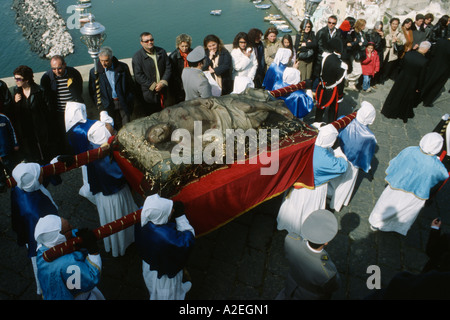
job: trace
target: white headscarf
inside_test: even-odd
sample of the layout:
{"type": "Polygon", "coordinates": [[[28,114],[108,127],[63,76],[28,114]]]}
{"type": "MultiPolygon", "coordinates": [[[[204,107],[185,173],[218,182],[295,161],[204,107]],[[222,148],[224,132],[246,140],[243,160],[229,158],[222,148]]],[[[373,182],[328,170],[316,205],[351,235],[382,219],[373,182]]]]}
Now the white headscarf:
{"type": "Polygon", "coordinates": [[[356,120],[362,124],[365,125],[370,125],[374,122],[376,115],[376,111],[372,104],[364,100],[361,104],[361,108],[357,111],[356,120]]]}
{"type": "Polygon", "coordinates": [[[243,76],[236,76],[234,80],[233,94],[239,94],[245,91],[246,88],[251,87],[249,88],[254,88],[254,84],[251,78],[243,76]]]}
{"type": "Polygon", "coordinates": [[[112,117],[110,116],[109,115],[107,111],[101,111],[100,114],[100,121],[104,123],[108,123],[112,125],[113,127],[114,125],[114,121],[112,117]]]}
{"type": "Polygon", "coordinates": [[[107,128],[106,129],[105,123],[100,121],[96,121],[91,127],[88,131],[87,136],[88,136],[88,140],[93,143],[98,145],[102,145],[104,143],[108,142],[108,140],[111,136],[111,134],[107,128]]]}
{"type": "Polygon", "coordinates": [[[58,208],[47,189],[39,182],[39,178],[41,173],[41,168],[39,164],[35,163],[20,163],[12,170],[12,176],[17,183],[17,187],[26,192],[32,192],[40,190],[50,199],[56,208],[58,208]]]}
{"type": "Polygon", "coordinates": [[[442,136],[438,133],[436,132],[431,132],[422,137],[422,138],[419,145],[422,151],[427,154],[431,155],[435,155],[441,151],[443,144],[444,140],[442,136]]]}
{"type": "Polygon", "coordinates": [[[161,198],[158,194],[153,194],[155,195],[148,196],[145,201],[141,213],[141,225],[144,226],[147,222],[151,222],[155,224],[155,225],[159,225],[167,223],[172,210],[173,205],[173,201],[165,198],[161,198]]]}
{"type": "Polygon", "coordinates": [[[289,62],[291,58],[292,52],[290,49],[284,48],[279,48],[276,53],[273,63],[275,63],[278,65],[281,63],[285,65],[289,62]]]}
{"type": "Polygon", "coordinates": [[[321,147],[326,148],[332,147],[335,142],[338,135],[338,131],[332,124],[328,124],[319,128],[319,132],[315,143],[316,145],[321,147]]]}
{"type": "Polygon", "coordinates": [[[66,132],[70,130],[73,126],[79,122],[85,123],[87,120],[87,115],[86,108],[85,104],[74,102],[69,101],[66,105],[65,110],[65,124],[66,132]]]}
{"type": "Polygon", "coordinates": [[[300,77],[300,71],[297,69],[292,67],[288,67],[284,70],[283,75],[283,82],[284,82],[290,85],[296,84],[300,83],[301,78],[300,77]]]}
{"type": "Polygon", "coordinates": [[[57,245],[66,241],[65,236],[60,233],[62,226],[61,218],[56,215],[47,215],[44,217],[39,219],[37,224],[36,224],[34,236],[38,244],[38,248],[43,245],[49,248],[53,247],[57,245]]]}

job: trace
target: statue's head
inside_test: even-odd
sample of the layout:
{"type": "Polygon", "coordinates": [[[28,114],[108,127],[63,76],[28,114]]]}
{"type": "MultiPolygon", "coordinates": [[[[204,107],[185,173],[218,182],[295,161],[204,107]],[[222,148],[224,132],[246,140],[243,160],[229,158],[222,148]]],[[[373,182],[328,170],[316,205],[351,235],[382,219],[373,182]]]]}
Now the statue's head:
{"type": "Polygon", "coordinates": [[[161,143],[170,141],[173,128],[169,123],[159,123],[148,128],[145,134],[145,138],[149,143],[153,145],[161,143]]]}

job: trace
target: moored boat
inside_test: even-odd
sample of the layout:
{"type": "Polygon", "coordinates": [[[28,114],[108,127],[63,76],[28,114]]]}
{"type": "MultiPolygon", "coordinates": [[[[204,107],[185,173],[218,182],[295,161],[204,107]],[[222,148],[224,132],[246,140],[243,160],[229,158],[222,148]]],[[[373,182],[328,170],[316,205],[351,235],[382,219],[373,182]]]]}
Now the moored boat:
{"type": "Polygon", "coordinates": [[[221,15],[222,11],[223,10],[211,10],[210,13],[212,15],[217,15],[215,16],[221,15]]]}
{"type": "Polygon", "coordinates": [[[268,9],[272,6],[269,4],[256,4],[255,7],[259,9],[268,9]]]}

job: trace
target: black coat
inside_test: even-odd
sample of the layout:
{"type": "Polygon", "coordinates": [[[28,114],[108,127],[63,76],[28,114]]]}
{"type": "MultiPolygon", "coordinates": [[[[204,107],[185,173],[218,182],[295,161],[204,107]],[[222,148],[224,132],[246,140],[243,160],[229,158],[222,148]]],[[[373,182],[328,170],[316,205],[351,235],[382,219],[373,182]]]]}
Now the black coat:
{"type": "Polygon", "coordinates": [[[330,37],[329,28],[326,26],[322,28],[316,33],[317,47],[317,49],[315,62],[313,74],[313,77],[318,77],[320,76],[321,66],[322,56],[323,52],[324,52],[328,50],[328,43],[332,38],[339,37],[339,30],[336,28],[335,32],[330,37]]]}
{"type": "MultiPolygon", "coordinates": [[[[218,67],[214,68],[215,74],[216,74],[222,77],[222,95],[230,94],[233,90],[232,69],[232,60],[231,55],[227,49],[223,48],[219,53],[218,67]]],[[[205,64],[203,69],[204,71],[208,70],[209,66],[212,66],[212,62],[209,58],[209,50],[206,49],[205,52],[206,57],[205,60],[205,64]]]]}
{"type": "MultiPolygon", "coordinates": [[[[53,112],[57,111],[57,84],[56,77],[52,70],[49,70],[42,76],[40,84],[44,92],[47,103],[51,111],[53,112]]],[[[69,90],[72,96],[72,101],[84,103],[82,95],[83,93],[83,80],[81,75],[79,71],[72,67],[67,66],[66,69],[68,77],[72,79],[72,83],[69,87],[69,90]]]]}
{"type": "Polygon", "coordinates": [[[430,62],[426,74],[425,83],[421,95],[424,105],[430,106],[445,85],[450,76],[450,40],[444,39],[438,39],[436,43],[432,48],[430,54],[430,62]]]}
{"type": "Polygon", "coordinates": [[[297,58],[299,53],[308,51],[310,49],[314,50],[314,54],[310,57],[305,59],[298,59],[308,63],[313,62],[315,58],[315,53],[317,49],[317,41],[316,36],[314,31],[311,31],[307,33],[304,33],[303,37],[303,41],[301,41],[301,33],[297,34],[294,46],[295,49],[297,54],[297,58]],[[301,46],[302,42],[306,44],[306,46],[301,46]]]}
{"type": "MultiPolygon", "coordinates": [[[[134,85],[129,68],[127,64],[119,61],[115,56],[112,60],[115,82],[115,90],[121,107],[129,117],[132,113],[134,104],[134,85]]],[[[112,115],[115,107],[112,95],[112,88],[106,75],[105,70],[98,61],[98,73],[100,89],[100,93],[102,108],[108,112],[108,114],[112,115]]],[[[89,80],[89,93],[91,98],[94,103],[97,101],[95,83],[95,70],[93,67],[90,71],[89,80]]]]}
{"type": "MultiPolygon", "coordinates": [[[[174,100],[174,104],[178,103],[185,100],[185,94],[181,77],[182,72],[184,68],[184,60],[180,53],[179,49],[177,48],[170,53],[169,57],[171,64],[172,71],[170,80],[169,85],[169,90],[170,94],[174,100]]],[[[189,52],[193,51],[189,47],[189,52]]]]}
{"type": "Polygon", "coordinates": [[[28,99],[23,95],[23,91],[21,87],[14,87],[14,95],[17,93],[21,94],[22,98],[18,103],[14,102],[14,123],[20,146],[30,161],[37,161],[42,164],[47,163],[54,156],[52,146],[54,134],[54,123],[51,122],[50,111],[44,97],[44,93],[41,87],[33,82],[28,99]]]}
{"type": "MultiPolygon", "coordinates": [[[[140,89],[143,98],[145,102],[154,104],[160,102],[160,96],[157,92],[148,90],[153,83],[156,83],[155,61],[147,55],[145,50],[142,48],[134,54],[132,61],[132,67],[136,83],[140,89]]],[[[169,83],[171,75],[171,63],[166,51],[162,48],[154,46],[154,49],[156,54],[158,71],[159,69],[160,80],[164,80],[169,83]]],[[[162,93],[163,95],[167,94],[167,87],[164,87],[162,93]]]]}
{"type": "Polygon", "coordinates": [[[418,97],[424,86],[426,71],[428,60],[426,57],[417,51],[408,51],[405,55],[403,59],[402,67],[384,103],[381,113],[388,118],[398,118],[406,122],[408,118],[413,118],[414,114],[413,110],[417,105],[419,101],[418,97]],[[419,94],[417,92],[418,89],[419,94]]]}

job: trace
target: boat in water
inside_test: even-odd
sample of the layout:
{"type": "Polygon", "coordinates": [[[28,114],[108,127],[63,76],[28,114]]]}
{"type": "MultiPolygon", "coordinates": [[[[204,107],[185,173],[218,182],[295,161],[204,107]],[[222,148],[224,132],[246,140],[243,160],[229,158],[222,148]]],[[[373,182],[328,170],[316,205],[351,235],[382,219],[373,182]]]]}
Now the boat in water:
{"type": "Polygon", "coordinates": [[[223,10],[211,10],[210,13],[211,15],[215,15],[216,16],[221,15],[222,11],[223,10]]]}
{"type": "Polygon", "coordinates": [[[279,14],[270,14],[265,17],[264,18],[265,21],[271,21],[280,19],[283,17],[279,14]]]}
{"type": "Polygon", "coordinates": [[[255,4],[255,7],[259,9],[268,9],[272,6],[269,4],[255,4]]]}
{"type": "Polygon", "coordinates": [[[258,4],[262,2],[262,0],[254,0],[253,2],[254,4],[258,4]]]}
{"type": "Polygon", "coordinates": [[[274,25],[277,25],[286,24],[286,21],[284,20],[271,20],[270,23],[274,25]]]}

